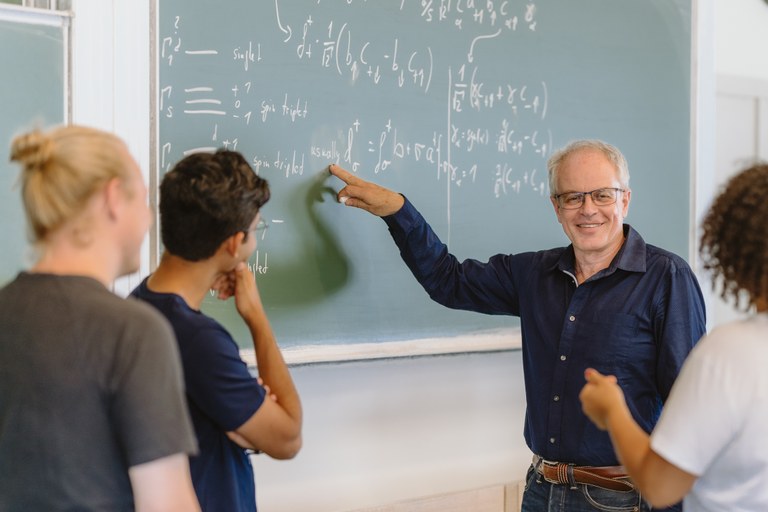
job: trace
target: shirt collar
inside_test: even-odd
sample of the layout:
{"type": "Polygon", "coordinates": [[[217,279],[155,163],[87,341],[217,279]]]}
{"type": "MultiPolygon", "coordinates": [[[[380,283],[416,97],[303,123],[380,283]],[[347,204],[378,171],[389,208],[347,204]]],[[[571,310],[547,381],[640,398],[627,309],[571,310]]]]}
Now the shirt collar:
{"type": "MultiPolygon", "coordinates": [[[[609,275],[620,269],[631,272],[646,272],[646,244],[641,235],[628,224],[624,224],[623,228],[625,240],[620,249],[607,269],[600,272],[604,275],[609,275]]],[[[569,245],[562,254],[553,268],[571,274],[575,274],[575,258],[572,244],[569,245]]]]}

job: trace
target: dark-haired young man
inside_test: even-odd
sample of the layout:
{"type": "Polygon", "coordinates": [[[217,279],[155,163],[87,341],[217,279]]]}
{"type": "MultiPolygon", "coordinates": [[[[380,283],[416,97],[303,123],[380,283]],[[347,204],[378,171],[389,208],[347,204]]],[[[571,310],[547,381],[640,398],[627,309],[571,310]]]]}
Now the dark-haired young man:
{"type": "Polygon", "coordinates": [[[262,227],[259,210],[269,198],[268,183],[256,175],[240,153],[220,150],[215,153],[197,153],[184,158],[164,177],[160,187],[160,216],[162,240],[166,250],[157,269],[131,293],[159,309],[173,325],[182,358],[188,403],[201,453],[189,460],[195,489],[203,511],[256,511],[254,477],[247,450],[257,450],[279,459],[293,458],[300,448],[302,413],[299,397],[271,330],[255,281],[246,264],[257,245],[256,231],[262,227]],[[203,298],[210,289],[217,289],[220,299],[234,296],[237,310],[252,334],[259,373],[259,380],[252,377],[231,336],[219,323],[199,312],[203,298]]]}

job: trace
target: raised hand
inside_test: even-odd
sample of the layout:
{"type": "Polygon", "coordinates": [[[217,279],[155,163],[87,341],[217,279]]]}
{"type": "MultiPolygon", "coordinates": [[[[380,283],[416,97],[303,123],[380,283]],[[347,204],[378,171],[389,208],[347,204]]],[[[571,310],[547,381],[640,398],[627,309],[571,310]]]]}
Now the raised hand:
{"type": "Polygon", "coordinates": [[[579,397],[581,401],[583,411],[589,418],[599,429],[604,430],[608,429],[608,424],[609,416],[613,413],[626,408],[626,405],[622,389],[618,386],[616,377],[612,375],[606,376],[593,369],[590,368],[585,371],[585,378],[587,382],[581,391],[579,397]]]}
{"type": "Polygon", "coordinates": [[[217,298],[221,300],[227,300],[235,294],[235,278],[236,280],[234,269],[232,271],[218,275],[218,276],[211,287],[211,289],[217,293],[217,298]]]}

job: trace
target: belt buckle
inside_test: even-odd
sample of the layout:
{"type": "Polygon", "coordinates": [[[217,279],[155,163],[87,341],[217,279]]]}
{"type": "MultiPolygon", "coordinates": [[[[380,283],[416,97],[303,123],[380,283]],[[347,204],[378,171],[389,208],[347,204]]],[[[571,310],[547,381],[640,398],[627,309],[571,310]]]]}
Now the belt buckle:
{"type": "Polygon", "coordinates": [[[560,485],[563,484],[568,484],[570,489],[574,490],[578,489],[577,483],[573,471],[576,464],[568,464],[544,459],[534,453],[534,463],[535,471],[545,479],[548,483],[560,485]],[[543,465],[556,470],[556,479],[552,479],[547,477],[541,467],[543,465]]]}
{"type": "Polygon", "coordinates": [[[547,465],[551,467],[562,463],[555,461],[551,461],[544,458],[534,453],[533,458],[533,464],[537,471],[539,467],[543,464],[547,465]]]}

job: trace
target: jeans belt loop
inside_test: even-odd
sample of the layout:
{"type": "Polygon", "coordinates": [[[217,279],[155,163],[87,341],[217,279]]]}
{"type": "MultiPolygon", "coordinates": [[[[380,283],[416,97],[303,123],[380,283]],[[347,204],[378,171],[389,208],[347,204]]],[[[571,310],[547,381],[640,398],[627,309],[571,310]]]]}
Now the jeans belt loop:
{"type": "Polygon", "coordinates": [[[541,480],[543,477],[540,467],[543,462],[542,458],[535,454],[533,456],[533,465],[534,473],[536,474],[537,478],[537,483],[541,483],[541,480]]]}
{"type": "Polygon", "coordinates": [[[574,490],[578,489],[576,481],[574,475],[574,464],[568,464],[566,470],[567,480],[570,486],[570,490],[574,490]]]}

